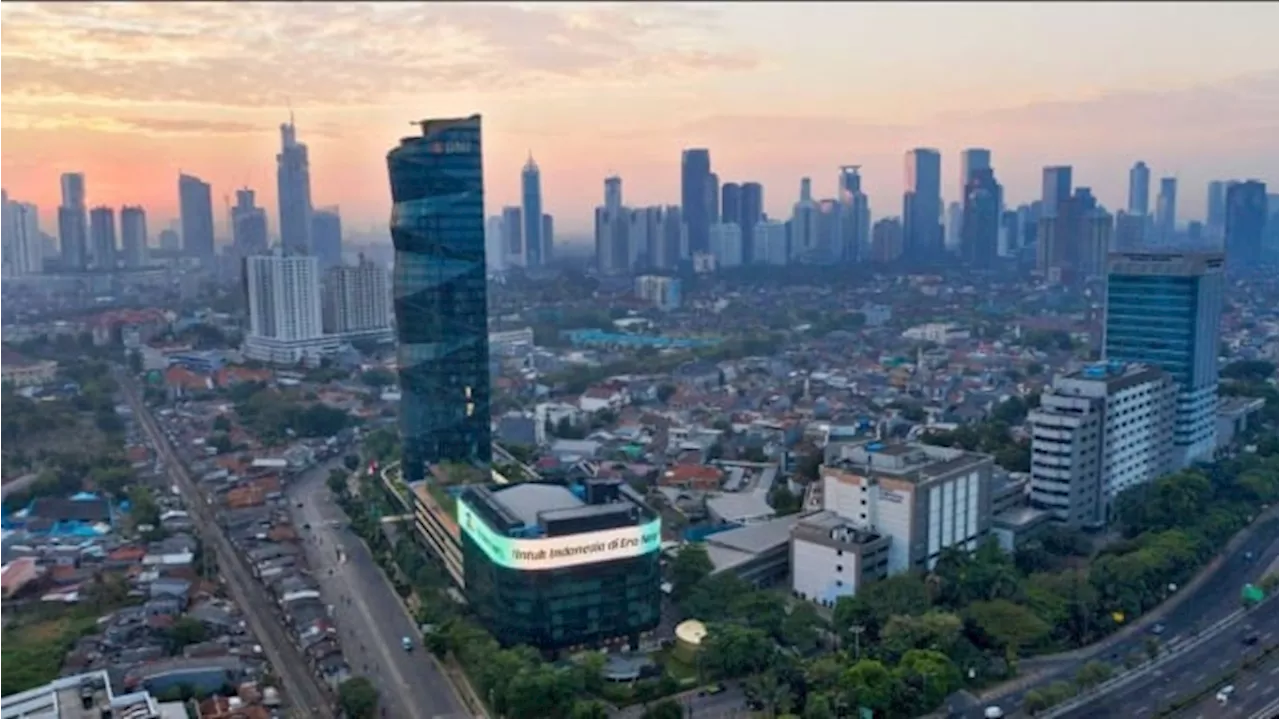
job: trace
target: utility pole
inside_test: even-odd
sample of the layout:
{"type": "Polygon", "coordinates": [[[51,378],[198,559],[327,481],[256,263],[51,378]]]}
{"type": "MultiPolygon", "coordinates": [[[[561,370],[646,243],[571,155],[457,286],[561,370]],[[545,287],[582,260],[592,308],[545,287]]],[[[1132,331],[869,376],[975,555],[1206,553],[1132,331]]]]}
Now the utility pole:
{"type": "Polygon", "coordinates": [[[851,626],[851,630],[855,638],[855,662],[860,660],[860,637],[865,630],[865,626],[860,624],[851,626]]]}

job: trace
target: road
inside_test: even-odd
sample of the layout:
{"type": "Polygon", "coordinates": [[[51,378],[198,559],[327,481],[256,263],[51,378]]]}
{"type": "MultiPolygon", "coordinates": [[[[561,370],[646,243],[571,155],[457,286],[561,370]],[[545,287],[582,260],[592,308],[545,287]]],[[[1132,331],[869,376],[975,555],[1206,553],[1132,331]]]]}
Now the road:
{"type": "MultiPolygon", "coordinates": [[[[1239,608],[1241,591],[1245,583],[1257,581],[1280,549],[1280,522],[1272,519],[1260,523],[1249,530],[1244,541],[1225,556],[1223,561],[1202,585],[1186,590],[1191,593],[1161,619],[1166,628],[1160,639],[1165,642],[1191,637],[1198,629],[1207,627],[1239,608]],[[1253,559],[1246,559],[1245,555],[1251,552],[1253,559]]],[[[994,696],[988,696],[958,715],[963,719],[981,719],[985,706],[999,706],[1010,716],[1017,715],[1025,696],[1031,689],[1041,689],[1056,681],[1071,682],[1080,666],[1094,659],[1120,666],[1127,655],[1134,653],[1143,654],[1147,634],[1139,632],[1113,643],[1104,642],[1060,660],[1048,659],[1034,679],[1016,683],[1011,689],[994,696]]]]}
{"type": "Polygon", "coordinates": [[[343,652],[354,673],[368,677],[377,687],[388,716],[400,719],[461,719],[469,715],[434,658],[417,645],[411,653],[402,649],[402,637],[418,637],[414,623],[405,611],[403,604],[361,539],[347,528],[347,516],[333,500],[325,482],[330,468],[340,466],[341,462],[315,467],[291,481],[286,489],[295,525],[304,540],[309,565],[320,584],[321,597],[333,608],[333,618],[339,629],[343,652]]]}
{"type": "Polygon", "coordinates": [[[287,634],[276,611],[276,606],[245,564],[241,555],[227,538],[202,494],[148,408],[141,401],[131,378],[120,372],[117,378],[139,424],[164,462],[165,469],[180,491],[186,507],[206,548],[215,551],[220,573],[233,600],[244,612],[250,628],[283,684],[283,692],[291,704],[315,717],[330,718],[334,717],[329,694],[309,668],[300,651],[287,634]]]}
{"type": "MultiPolygon", "coordinates": [[[[754,714],[747,706],[745,697],[740,685],[734,682],[727,682],[724,691],[718,694],[706,695],[699,691],[692,691],[673,697],[685,711],[685,716],[694,719],[746,719],[754,714]]],[[[638,719],[645,713],[645,705],[633,705],[615,713],[615,719],[638,719]]]]}
{"type": "MultiPolygon", "coordinates": [[[[1241,671],[1232,681],[1234,691],[1226,704],[1221,704],[1216,697],[1217,687],[1199,702],[1177,713],[1174,719],[1250,719],[1274,704],[1280,696],[1277,683],[1280,678],[1280,666],[1274,660],[1254,668],[1241,671]]],[[[1278,714],[1270,714],[1273,719],[1278,714]]]]}

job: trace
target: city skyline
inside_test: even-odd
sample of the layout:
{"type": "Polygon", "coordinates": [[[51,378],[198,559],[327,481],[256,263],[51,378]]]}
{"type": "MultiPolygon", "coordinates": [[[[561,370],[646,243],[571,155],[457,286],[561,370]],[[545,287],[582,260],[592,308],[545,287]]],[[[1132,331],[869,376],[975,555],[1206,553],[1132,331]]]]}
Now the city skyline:
{"type": "MultiPolygon", "coordinates": [[[[357,232],[384,226],[390,207],[381,156],[421,108],[421,82],[432,81],[434,114],[481,112],[486,116],[487,216],[520,202],[520,169],[531,149],[541,169],[543,206],[568,236],[588,234],[605,175],[622,176],[631,206],[679,203],[681,150],[704,146],[721,182],[760,181],[770,216],[787,216],[802,176],[812,177],[815,198],[835,197],[840,163],[859,163],[875,219],[901,214],[903,155],[916,146],[940,150],[943,200],[957,202],[961,150],[987,147],[1010,206],[1038,198],[1042,167],[1066,163],[1112,212],[1127,206],[1129,168],[1141,159],[1156,177],[1177,176],[1179,221],[1204,218],[1209,181],[1256,178],[1276,186],[1277,120],[1276,6],[1264,5],[1115,5],[1104,28],[1069,4],[1034,6],[725,5],[573,6],[454,5],[445,7],[237,5],[237,10],[216,6],[22,4],[3,7],[3,171],[10,196],[39,205],[43,230],[55,229],[61,173],[84,172],[90,206],[142,205],[158,228],[177,216],[176,175],[182,170],[212,184],[215,203],[247,184],[276,217],[275,156],[289,103],[310,149],[315,205],[341,205],[345,224],[357,232]],[[951,29],[959,21],[1010,30],[1007,49],[977,48],[951,29]],[[298,37],[297,43],[268,43],[262,62],[281,72],[262,73],[245,65],[264,34],[298,37]],[[768,42],[778,20],[812,29],[807,43],[768,42]],[[359,62],[331,60],[323,51],[335,38],[361,49],[359,62]],[[986,72],[960,79],[937,69],[971,57],[986,72]],[[824,67],[869,64],[875,71],[836,80],[824,67]],[[820,40],[839,29],[859,40],[836,47],[820,40]],[[422,32],[438,37],[441,56],[422,50],[422,32]],[[471,52],[465,59],[449,58],[465,40],[471,52]],[[1161,27],[1160,43],[1144,41],[1150,27],[1161,27]],[[920,43],[899,42],[909,29],[920,43]]],[[[215,212],[220,243],[230,238],[223,213],[215,212]]]]}

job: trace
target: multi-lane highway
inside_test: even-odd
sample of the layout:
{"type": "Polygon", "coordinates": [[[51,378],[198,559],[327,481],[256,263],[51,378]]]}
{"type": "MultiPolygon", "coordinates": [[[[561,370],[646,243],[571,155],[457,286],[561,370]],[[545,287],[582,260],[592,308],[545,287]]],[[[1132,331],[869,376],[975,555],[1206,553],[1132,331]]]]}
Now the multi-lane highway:
{"type": "Polygon", "coordinates": [[[289,639],[264,588],[259,584],[217,522],[212,508],[207,504],[198,487],[150,411],[141,400],[132,379],[120,372],[117,378],[140,426],[149,438],[170,477],[181,493],[186,507],[206,548],[215,551],[219,569],[233,600],[243,611],[250,627],[276,672],[284,682],[283,692],[290,702],[311,716],[325,718],[333,717],[330,695],[310,670],[299,650],[289,639]]]}
{"type": "MultiPolygon", "coordinates": [[[[1199,631],[1228,616],[1240,606],[1240,593],[1245,583],[1257,581],[1274,559],[1280,547],[1277,537],[1280,525],[1275,518],[1256,524],[1199,586],[1183,590],[1190,593],[1160,618],[1165,630],[1160,636],[1161,643],[1170,643],[1190,638],[1199,631]]],[[[1034,679],[1017,682],[1001,693],[984,697],[981,701],[958,715],[964,719],[980,719],[987,706],[1000,706],[1008,716],[1016,716],[1027,693],[1033,689],[1042,689],[1056,681],[1072,682],[1080,666],[1091,660],[1098,660],[1119,666],[1127,655],[1144,652],[1147,634],[1135,633],[1124,638],[1102,643],[1043,664],[1034,679]]]]}
{"type": "Polygon", "coordinates": [[[1280,666],[1272,655],[1269,661],[1261,662],[1250,668],[1240,671],[1231,681],[1232,691],[1225,703],[1216,698],[1221,686],[1215,686],[1199,701],[1173,715],[1173,719],[1275,719],[1280,713],[1276,706],[1280,693],[1278,686],[1280,679],[1280,666]]]}
{"type": "Polygon", "coordinates": [[[295,478],[286,489],[295,523],[303,539],[308,558],[325,602],[331,606],[345,657],[355,673],[368,677],[378,689],[387,716],[399,719],[462,719],[469,716],[435,659],[418,645],[418,633],[399,598],[361,539],[347,528],[347,517],[334,501],[325,484],[325,478],[335,463],[314,468],[295,478]],[[411,653],[402,648],[403,637],[411,637],[415,645],[411,653]]]}

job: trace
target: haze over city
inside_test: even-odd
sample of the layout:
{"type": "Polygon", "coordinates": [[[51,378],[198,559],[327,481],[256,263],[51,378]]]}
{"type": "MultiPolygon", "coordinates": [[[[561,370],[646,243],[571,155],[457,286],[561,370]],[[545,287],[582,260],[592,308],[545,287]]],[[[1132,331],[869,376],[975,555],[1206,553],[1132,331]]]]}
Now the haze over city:
{"type": "MultiPolygon", "coordinates": [[[[720,177],[763,182],[766,213],[785,217],[806,175],[823,195],[833,192],[838,164],[860,164],[875,217],[901,212],[903,152],[918,145],[940,149],[945,200],[957,200],[960,149],[988,146],[1011,204],[1037,197],[1042,166],[1063,163],[1110,208],[1123,208],[1130,164],[1145,159],[1156,176],[1176,175],[1184,190],[1179,217],[1201,217],[1209,180],[1238,177],[1277,183],[1277,5],[1195,4],[1073,5],[688,4],[618,5],[183,4],[25,3],[2,6],[2,164],[7,189],[40,206],[42,225],[54,226],[61,172],[84,172],[92,204],[142,204],[160,228],[177,214],[176,175],[183,170],[211,182],[216,204],[243,184],[257,189],[261,203],[274,209],[278,125],[294,111],[300,138],[310,146],[315,205],[338,204],[349,229],[384,228],[390,205],[384,154],[418,117],[484,113],[487,214],[519,201],[519,169],[530,152],[541,167],[545,206],[564,235],[588,235],[605,175],[621,175],[629,203],[678,202],[681,148],[708,147],[720,177]]],[[[227,235],[220,211],[219,242],[227,235]]]]}

